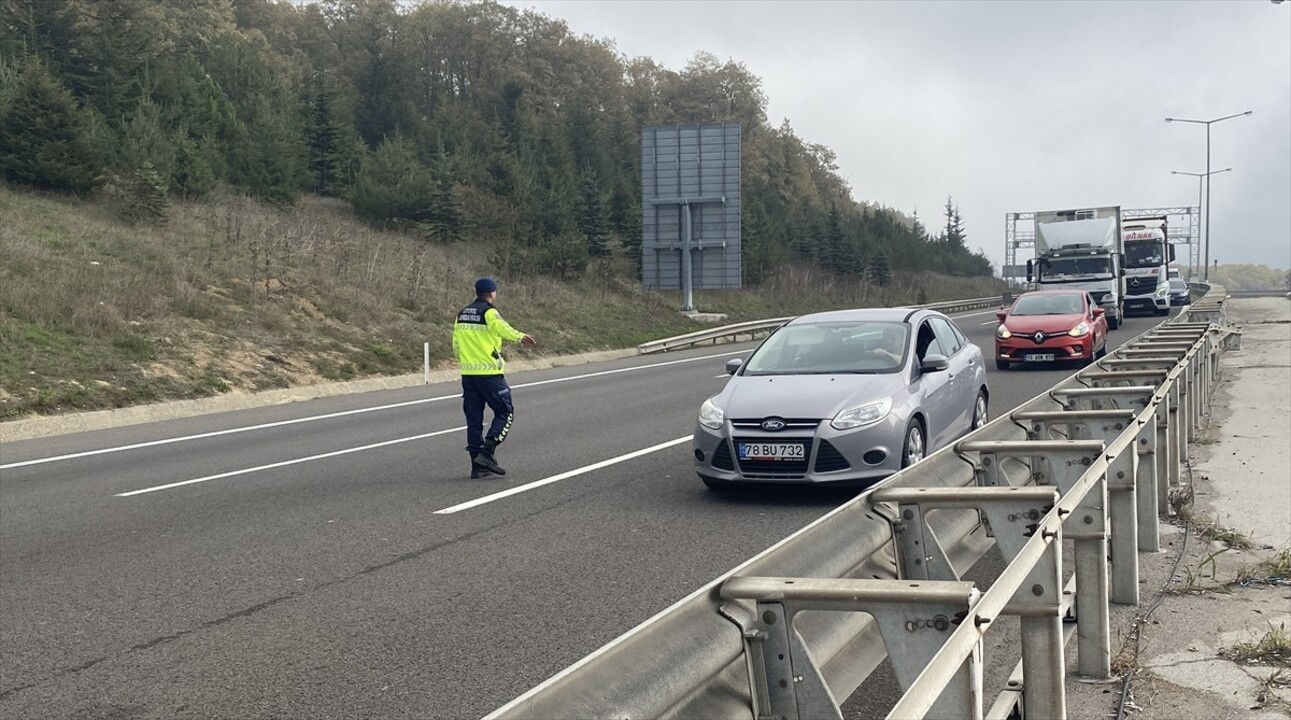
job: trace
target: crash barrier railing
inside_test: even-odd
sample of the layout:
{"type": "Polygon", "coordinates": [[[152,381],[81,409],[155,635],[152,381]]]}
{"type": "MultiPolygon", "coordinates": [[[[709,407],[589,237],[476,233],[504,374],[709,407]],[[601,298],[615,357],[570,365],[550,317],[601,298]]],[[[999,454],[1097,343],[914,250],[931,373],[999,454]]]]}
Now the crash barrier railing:
{"type": "MultiPolygon", "coordinates": [[[[671,351],[707,343],[717,344],[725,342],[737,342],[741,340],[754,340],[769,333],[797,316],[784,317],[738,323],[722,326],[663,339],[651,341],[638,345],[637,350],[640,355],[671,351]]],[[[1001,296],[989,297],[907,306],[934,310],[946,313],[993,307],[1001,305],[1001,296]]]]}
{"type": "MultiPolygon", "coordinates": [[[[1195,431],[1217,378],[1219,354],[1234,334],[1222,325],[1181,314],[1121,346],[1102,360],[833,511],[668,608],[494,712],[490,718],[606,717],[625,718],[841,718],[840,704],[887,658],[904,693],[889,718],[956,717],[1004,719],[1020,704],[1024,717],[1065,718],[1065,644],[1075,634],[1078,672],[1099,678],[1110,675],[1109,603],[1137,605],[1139,598],[1137,553],[1160,550],[1159,519],[1169,513],[1168,490],[1180,482],[1180,458],[1195,431]],[[1003,615],[1020,617],[1021,658],[1003,693],[986,709],[983,694],[983,637],[1003,615]],[[985,592],[961,577],[994,543],[1009,564],[985,592]],[[1071,540],[1075,574],[1064,584],[1062,542],[1071,540]],[[1075,623],[1063,622],[1074,606],[1075,623]]],[[[1223,314],[1223,288],[1214,287],[1196,302],[1197,312],[1223,314]]]]}
{"type": "Polygon", "coordinates": [[[1291,296],[1291,288],[1284,288],[1282,289],[1261,289],[1239,290],[1231,290],[1227,292],[1230,297],[1286,297],[1291,296]]]}

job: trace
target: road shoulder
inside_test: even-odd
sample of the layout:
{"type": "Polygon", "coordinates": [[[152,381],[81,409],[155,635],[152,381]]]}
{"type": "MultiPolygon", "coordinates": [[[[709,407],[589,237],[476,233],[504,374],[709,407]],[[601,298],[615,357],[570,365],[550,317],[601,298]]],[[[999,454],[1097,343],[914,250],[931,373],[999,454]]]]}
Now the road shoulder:
{"type": "Polygon", "coordinates": [[[1161,529],[1162,553],[1140,554],[1141,600],[1139,607],[1112,606],[1113,680],[1093,680],[1070,675],[1067,685],[1070,718],[1132,717],[1153,720],[1184,718],[1291,718],[1291,302],[1281,298],[1229,300],[1230,321],[1243,329],[1242,349],[1225,353],[1208,424],[1190,449],[1190,464],[1182,470],[1183,486],[1172,490],[1171,505],[1179,512],[1161,529]],[[1127,673],[1129,692],[1121,699],[1127,673]]]}

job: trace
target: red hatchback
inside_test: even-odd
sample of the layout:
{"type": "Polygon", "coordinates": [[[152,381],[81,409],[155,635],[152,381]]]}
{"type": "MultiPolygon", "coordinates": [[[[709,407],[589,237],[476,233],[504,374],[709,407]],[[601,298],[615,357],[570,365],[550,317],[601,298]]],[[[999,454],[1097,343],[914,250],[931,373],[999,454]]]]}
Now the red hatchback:
{"type": "Polygon", "coordinates": [[[1044,363],[1060,361],[1079,361],[1085,365],[1105,354],[1108,328],[1103,309],[1097,306],[1089,294],[1080,290],[1045,290],[1025,293],[1018,298],[1010,309],[997,312],[999,323],[995,343],[996,367],[1005,370],[1013,363],[1044,363]]]}

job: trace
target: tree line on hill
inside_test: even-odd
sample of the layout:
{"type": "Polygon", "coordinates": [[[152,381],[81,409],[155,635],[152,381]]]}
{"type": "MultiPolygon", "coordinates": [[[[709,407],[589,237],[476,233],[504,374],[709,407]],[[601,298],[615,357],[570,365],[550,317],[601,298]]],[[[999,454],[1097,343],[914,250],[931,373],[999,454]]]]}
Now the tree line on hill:
{"type": "Polygon", "coordinates": [[[917,216],[854,201],[829,148],[799,138],[787,120],[776,128],[768,120],[761,81],[738,62],[700,53],[678,72],[645,57],[625,58],[609,41],[574,35],[561,20],[491,2],[351,0],[294,3],[270,0],[189,0],[178,4],[147,0],[9,0],[0,23],[0,173],[8,183],[61,193],[107,193],[133,221],[162,221],[171,198],[201,198],[222,183],[273,202],[291,202],[305,192],[346,199],[357,214],[378,225],[413,228],[432,243],[494,240],[494,258],[503,272],[577,277],[593,259],[622,255],[639,261],[641,234],[639,129],[644,126],[737,121],[742,125],[744,282],[757,285],[789,262],[816,264],[843,277],[885,284],[897,270],[990,276],[991,263],[966,245],[965,227],[953,199],[946,199],[943,227],[931,234],[917,216]]]}

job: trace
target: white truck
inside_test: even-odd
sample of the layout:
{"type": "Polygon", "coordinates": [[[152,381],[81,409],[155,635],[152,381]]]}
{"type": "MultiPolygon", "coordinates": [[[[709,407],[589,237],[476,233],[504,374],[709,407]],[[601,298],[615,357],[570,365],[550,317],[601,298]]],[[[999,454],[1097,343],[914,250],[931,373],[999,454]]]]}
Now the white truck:
{"type": "Polygon", "coordinates": [[[1125,274],[1126,278],[1124,308],[1126,312],[1141,311],[1152,312],[1158,315],[1168,315],[1170,311],[1169,284],[1169,263],[1175,259],[1174,248],[1168,242],[1168,225],[1166,216],[1145,217],[1122,219],[1125,274]]]}
{"type": "Polygon", "coordinates": [[[1109,329],[1118,329],[1124,316],[1125,281],[1121,209],[1119,205],[1095,208],[1034,212],[1036,258],[1027,262],[1027,280],[1039,289],[1076,288],[1087,291],[1105,311],[1109,329]]]}

